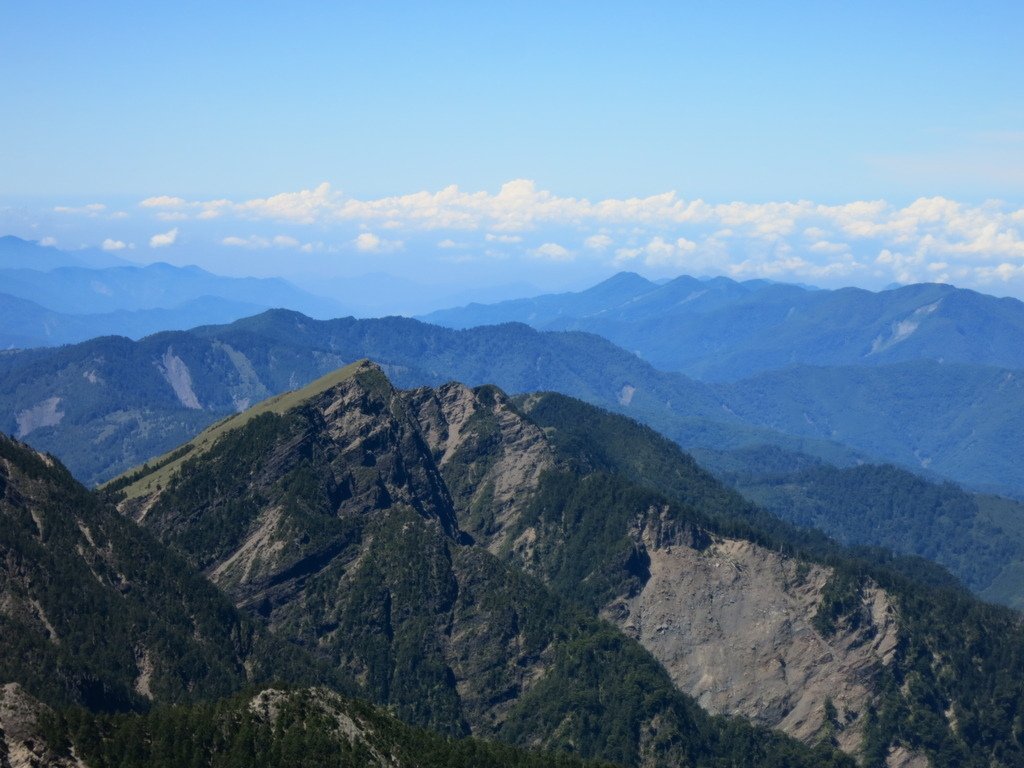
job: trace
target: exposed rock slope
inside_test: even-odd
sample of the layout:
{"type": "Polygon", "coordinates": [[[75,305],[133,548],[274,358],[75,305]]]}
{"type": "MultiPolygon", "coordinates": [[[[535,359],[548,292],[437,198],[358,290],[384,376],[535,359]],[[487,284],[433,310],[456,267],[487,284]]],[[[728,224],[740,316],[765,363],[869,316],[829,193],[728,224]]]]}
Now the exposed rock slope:
{"type": "Polygon", "coordinates": [[[21,686],[15,683],[0,686],[0,768],[87,768],[73,753],[62,754],[48,744],[40,726],[40,717],[45,713],[53,713],[45,705],[27,694],[21,686]]]}
{"type": "Polygon", "coordinates": [[[512,524],[520,515],[544,473],[555,466],[555,453],[541,429],[521,415],[508,396],[495,387],[482,387],[474,390],[460,383],[449,383],[435,389],[422,388],[409,394],[409,398],[426,440],[453,496],[461,527],[495,553],[507,544],[512,524]]]}
{"type": "MultiPolygon", "coordinates": [[[[716,714],[739,714],[814,744],[823,735],[827,703],[837,708],[839,743],[849,751],[857,751],[862,734],[859,721],[872,697],[877,669],[891,658],[899,627],[884,590],[872,590],[873,620],[855,630],[824,636],[812,625],[832,570],[782,556],[746,541],[713,536],[671,506],[651,504],[652,498],[600,477],[598,459],[568,452],[572,437],[560,452],[540,427],[502,393],[486,386],[474,390],[452,383],[436,390],[418,390],[410,395],[449,487],[469,489],[458,506],[460,522],[490,547],[573,597],[592,597],[594,606],[643,644],[666,667],[677,686],[716,714]],[[493,488],[509,488],[505,494],[491,501],[493,488]],[[480,509],[497,513],[481,524],[480,509]],[[608,544],[603,550],[593,544],[604,539],[608,544]]],[[[525,408],[536,407],[536,400],[526,399],[525,408]]]]}
{"type": "Polygon", "coordinates": [[[658,541],[654,526],[648,525],[641,534],[651,576],[637,595],[611,603],[604,611],[662,662],[678,686],[714,713],[739,714],[807,741],[818,740],[830,726],[845,751],[858,752],[863,737],[863,717],[875,694],[878,668],[891,662],[899,639],[898,621],[887,593],[874,587],[864,594],[866,621],[824,637],[814,625],[832,569],[804,564],[747,541],[715,537],[701,548],[658,541]],[[825,714],[831,704],[835,714],[825,714]]]}
{"type": "Polygon", "coordinates": [[[938,766],[988,765],[1024,762],[1017,726],[1024,721],[1024,639],[1019,614],[979,602],[934,573],[934,567],[871,550],[847,551],[817,534],[794,530],[721,486],[673,444],[640,425],[561,396],[548,394],[518,398],[516,404],[545,431],[568,469],[546,474],[520,519],[521,538],[530,540],[529,548],[512,548],[507,555],[556,589],[588,602],[638,637],[670,671],[676,683],[714,711],[745,713],[807,740],[837,742],[870,765],[915,765],[925,758],[938,766]]]}

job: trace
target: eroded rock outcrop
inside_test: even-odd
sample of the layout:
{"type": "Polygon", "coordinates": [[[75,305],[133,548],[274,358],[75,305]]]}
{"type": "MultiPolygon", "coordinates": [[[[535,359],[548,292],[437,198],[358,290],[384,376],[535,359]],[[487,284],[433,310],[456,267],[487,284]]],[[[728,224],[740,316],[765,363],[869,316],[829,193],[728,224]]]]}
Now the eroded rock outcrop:
{"type": "Polygon", "coordinates": [[[862,596],[865,618],[856,628],[840,627],[826,638],[813,623],[832,570],[819,565],[802,563],[747,541],[714,536],[704,548],[656,542],[654,526],[648,525],[642,535],[649,561],[650,578],[638,595],[612,603],[604,612],[651,651],[664,665],[679,688],[693,696],[710,712],[742,715],[811,743],[822,735],[827,707],[833,706],[837,742],[847,751],[855,752],[861,743],[863,714],[873,695],[873,678],[879,666],[890,663],[898,641],[898,623],[887,593],[871,584],[862,596]]]}
{"type": "Polygon", "coordinates": [[[451,491],[461,528],[494,553],[507,543],[510,530],[546,471],[555,465],[555,455],[542,430],[522,415],[505,394],[494,387],[482,387],[475,390],[455,382],[433,389],[419,389],[409,394],[409,400],[427,441],[451,491]]]}
{"type": "Polygon", "coordinates": [[[50,709],[30,695],[17,683],[9,683],[0,687],[0,768],[86,768],[85,764],[76,757],[73,752],[59,752],[47,743],[42,733],[39,720],[50,709]]]}

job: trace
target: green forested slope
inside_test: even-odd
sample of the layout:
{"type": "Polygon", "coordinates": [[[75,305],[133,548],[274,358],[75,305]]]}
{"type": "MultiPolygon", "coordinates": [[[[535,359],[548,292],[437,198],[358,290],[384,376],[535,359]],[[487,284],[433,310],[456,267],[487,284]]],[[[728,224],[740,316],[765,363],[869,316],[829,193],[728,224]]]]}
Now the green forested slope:
{"type": "Polygon", "coordinates": [[[715,389],[738,416],[768,428],[810,438],[830,438],[871,456],[909,468],[919,469],[990,492],[1020,495],[1024,486],[1024,469],[1016,457],[1024,430],[1024,376],[1019,371],[927,361],[913,361],[881,367],[791,368],[771,372],[715,389]]]}
{"type": "Polygon", "coordinates": [[[157,708],[145,714],[98,715],[73,709],[48,718],[45,727],[51,743],[68,749],[72,746],[91,768],[246,768],[259,765],[268,768],[474,768],[487,765],[496,768],[595,768],[599,765],[565,755],[522,751],[500,743],[469,739],[450,739],[429,731],[410,727],[388,713],[360,701],[341,698],[325,690],[270,690],[258,694],[189,707],[157,708]]]}
{"type": "Polygon", "coordinates": [[[801,527],[819,529],[845,544],[863,544],[888,548],[896,552],[921,556],[945,566],[973,591],[988,599],[1019,608],[1024,606],[1024,581],[1020,577],[1024,563],[1024,504],[999,497],[968,493],[955,485],[934,483],[894,466],[866,465],[843,469],[821,464],[795,472],[735,473],[729,480],[740,492],[774,514],[801,527]]]}
{"type": "Polygon", "coordinates": [[[151,700],[170,702],[229,695],[251,681],[287,676],[298,682],[325,680],[340,684],[334,673],[324,673],[299,649],[277,641],[239,611],[204,578],[96,495],[81,487],[58,463],[0,435],[0,635],[0,681],[20,683],[31,694],[49,704],[77,703],[97,709],[146,707],[151,700]]]}

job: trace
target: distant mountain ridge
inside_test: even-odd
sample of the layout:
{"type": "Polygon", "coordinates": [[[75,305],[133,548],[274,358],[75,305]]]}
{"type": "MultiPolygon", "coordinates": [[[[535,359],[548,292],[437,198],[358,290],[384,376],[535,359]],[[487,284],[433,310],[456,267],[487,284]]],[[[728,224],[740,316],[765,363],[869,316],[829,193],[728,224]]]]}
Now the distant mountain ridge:
{"type": "Polygon", "coordinates": [[[0,354],[0,427],[62,457],[79,477],[96,483],[188,439],[211,422],[273,394],[300,386],[361,356],[378,360],[401,386],[436,385],[453,378],[475,384],[491,381],[514,393],[541,390],[559,391],[641,419],[688,449],[727,450],[766,444],[816,456],[839,466],[872,459],[888,461],[993,492],[1024,495],[1024,467],[1014,460],[1024,426],[1024,378],[1014,371],[920,361],[882,367],[789,369],[731,384],[713,385],[659,370],[601,338],[585,333],[544,333],[516,324],[457,331],[402,318],[318,321],[289,311],[273,311],[228,324],[153,335],[137,342],[109,337],[58,349],[42,349],[0,354]]]}
{"type": "Polygon", "coordinates": [[[167,330],[183,330],[199,324],[226,323],[264,309],[261,305],[237,302],[214,296],[201,296],[167,308],[124,310],[93,314],[71,314],[52,311],[34,302],[6,294],[0,293],[0,336],[9,349],[57,346],[102,336],[120,335],[136,338],[167,330]]]}
{"type": "Polygon", "coordinates": [[[1024,496],[1018,451],[1012,447],[1024,438],[1024,371],[982,366],[919,360],[880,366],[811,367],[801,366],[766,372],[735,383],[715,385],[714,389],[737,415],[761,426],[794,435],[832,439],[857,450],[915,470],[926,471],[989,491],[1024,496]]]}
{"type": "Polygon", "coordinates": [[[763,281],[738,282],[722,277],[702,281],[685,275],[658,286],[633,273],[621,273],[585,291],[443,310],[423,316],[424,321],[459,328],[513,321],[523,322],[542,330],[583,330],[596,333],[636,353],[662,370],[675,370],[706,380],[737,380],[765,371],[792,365],[882,365],[921,359],[1024,369],[1024,303],[1012,298],[997,298],[943,284],[918,284],[877,292],[853,288],[819,290],[763,281]]]}
{"type": "Polygon", "coordinates": [[[95,248],[71,252],[60,249],[52,245],[44,245],[38,241],[24,239],[11,235],[0,236],[0,269],[31,269],[41,271],[48,271],[62,267],[103,268],[117,266],[125,266],[133,264],[110,252],[95,248]]]}
{"type": "Polygon", "coordinates": [[[172,307],[201,296],[216,296],[251,306],[301,308],[319,306],[319,311],[310,310],[312,314],[336,316],[341,309],[340,305],[329,300],[314,297],[279,278],[240,278],[219,276],[195,266],[179,267],[160,262],[142,266],[126,266],[91,269],[75,267],[61,267],[45,272],[28,269],[0,270],[0,280],[6,293],[34,301],[43,306],[74,314],[96,314],[121,310],[134,311],[145,309],[172,307]]]}
{"type": "Polygon", "coordinates": [[[336,368],[365,356],[377,360],[400,386],[437,385],[456,378],[474,384],[495,382],[513,393],[548,389],[566,392],[658,424],[660,430],[685,443],[719,448],[767,442],[822,455],[844,464],[856,460],[856,453],[826,440],[791,438],[747,423],[724,408],[722,399],[707,385],[676,374],[663,373],[599,337],[580,333],[540,333],[521,324],[456,331],[402,318],[317,321],[295,312],[274,310],[227,325],[156,334],[136,342],[114,336],[56,349],[38,349],[0,354],[0,427],[62,457],[79,477],[95,484],[187,440],[209,424],[274,394],[297,388],[336,368]]]}
{"type": "Polygon", "coordinates": [[[48,346],[77,342],[102,335],[122,335],[136,338],[163,330],[190,328],[203,323],[228,322],[269,308],[286,307],[319,317],[332,317],[347,314],[344,305],[332,299],[316,296],[278,278],[239,278],[219,276],[195,266],[179,267],[164,263],[138,265],[98,252],[69,253],[11,236],[0,238],[0,319],[0,349],[48,346]]]}

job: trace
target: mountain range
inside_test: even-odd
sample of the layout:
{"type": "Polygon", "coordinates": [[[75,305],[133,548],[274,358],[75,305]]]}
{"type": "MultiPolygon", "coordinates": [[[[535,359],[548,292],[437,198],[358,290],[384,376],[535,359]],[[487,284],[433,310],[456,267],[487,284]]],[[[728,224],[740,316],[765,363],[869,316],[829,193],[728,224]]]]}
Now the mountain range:
{"type": "Polygon", "coordinates": [[[920,360],[880,367],[790,368],[734,383],[712,384],[661,371],[599,337],[577,332],[544,334],[516,324],[455,331],[401,318],[317,321],[294,312],[274,311],[226,325],[153,335],[137,342],[109,337],[62,348],[29,350],[0,355],[0,427],[62,457],[76,475],[89,483],[99,482],[186,439],[217,418],[270,395],[299,387],[337,366],[365,356],[381,362],[400,385],[439,384],[451,378],[475,384],[494,382],[512,393],[546,389],[563,392],[641,419],[690,450],[734,449],[767,444],[815,456],[840,466],[867,460],[892,462],[936,478],[946,478],[976,489],[1012,495],[1024,495],[1024,468],[1014,459],[1024,416],[1024,391],[1017,371],[920,360]]]}
{"type": "MultiPolygon", "coordinates": [[[[3,616],[38,653],[13,652],[0,711],[37,710],[35,750],[133,765],[178,760],[212,745],[239,760],[286,750],[371,749],[364,724],[377,723],[379,737],[441,745],[329,692],[331,688],[386,706],[408,724],[461,739],[468,735],[627,765],[853,765],[836,747],[869,766],[1018,764],[1024,757],[1014,731],[1024,712],[1024,683],[1018,673],[1024,637],[1017,613],[979,603],[933,566],[880,553],[847,551],[819,534],[800,532],[725,488],[674,444],[635,422],[557,394],[527,394],[513,399],[494,386],[395,389],[377,366],[358,362],[214,425],[166,455],[90,493],[76,483],[54,460],[4,438],[0,511],[5,515],[3,616]],[[84,665],[126,701],[57,673],[45,653],[84,665]],[[89,592],[122,597],[98,636],[97,611],[66,611],[89,592]],[[43,580],[17,566],[28,559],[63,577],[43,580]],[[301,686],[294,694],[261,682],[269,676],[301,686]],[[236,698],[248,680],[259,692],[236,698]],[[141,714],[102,714],[134,706],[141,714]]],[[[498,749],[469,741],[462,750],[498,749]]]]}
{"type": "MultiPolygon", "coordinates": [[[[319,320],[281,308],[220,325],[0,353],[0,428],[34,447],[0,436],[0,628],[0,764],[69,765],[237,764],[522,765],[820,765],[1024,765],[1018,734],[1024,713],[1024,633],[1017,613],[978,600],[1024,606],[1024,472],[1016,460],[1024,402],[1017,347],[1019,304],[933,284],[857,294],[767,283],[683,278],[657,285],[625,272],[589,291],[455,310],[448,317],[530,312],[528,320],[459,329],[404,318],[319,320]],[[592,331],[648,345],[633,354],[592,331]]],[[[264,281],[243,285],[190,268],[53,264],[48,272],[9,269],[16,291],[74,295],[69,311],[124,305],[113,312],[43,316],[59,332],[82,317],[114,328],[172,321],[148,307],[209,283],[243,295],[281,288],[264,281]]],[[[222,297],[186,299],[191,313],[253,310],[222,297]]],[[[40,317],[25,300],[9,297],[9,332],[40,317]]]]}
{"type": "Polygon", "coordinates": [[[312,295],[279,278],[238,278],[218,276],[194,266],[178,267],[163,263],[136,265],[101,251],[68,252],[6,235],[0,243],[0,349],[61,345],[105,335],[120,335],[138,338],[158,331],[190,328],[198,324],[228,322],[273,307],[291,307],[321,318],[346,314],[343,306],[335,300],[312,295]]]}
{"type": "MultiPolygon", "coordinates": [[[[136,342],[114,337],[62,348],[0,354],[0,402],[6,419],[1,428],[63,458],[77,477],[96,484],[174,448],[209,425],[267,397],[296,388],[362,355],[377,359],[399,385],[409,387],[459,380],[477,385],[494,380],[508,392],[560,391],[645,421],[673,439],[747,493],[764,478],[778,486],[796,470],[832,465],[841,468],[895,456],[925,472],[906,445],[924,446],[953,477],[979,479],[978,467],[1006,486],[1019,477],[1015,451],[1020,392],[998,376],[977,379],[958,389],[957,367],[924,362],[904,364],[901,378],[885,379],[888,369],[851,368],[851,374],[876,378],[881,390],[874,396],[847,397],[843,390],[806,386],[815,379],[791,374],[792,387],[767,388],[756,378],[750,389],[725,392],[736,385],[711,385],[660,371],[598,337],[579,333],[541,333],[516,324],[455,331],[404,319],[315,321],[293,312],[275,311],[227,325],[156,335],[136,342]],[[819,426],[832,423],[870,439],[874,455],[828,441],[836,432],[819,426]],[[954,396],[965,402],[995,403],[999,408],[957,408],[954,396]],[[919,395],[916,401],[902,398],[896,384],[919,395]],[[812,393],[825,393],[813,408],[803,402],[812,393]],[[811,425],[804,414],[813,414],[818,423],[811,425]],[[974,445],[976,454],[956,449],[974,445]]],[[[880,530],[858,523],[854,536],[841,526],[823,528],[847,543],[895,548],[898,552],[925,556],[946,566],[974,590],[1000,602],[1018,605],[1024,590],[1024,576],[1019,567],[1024,536],[1015,522],[1021,504],[959,491],[967,501],[955,503],[960,512],[950,519],[943,504],[907,506],[922,520],[918,536],[880,535],[880,530]],[[993,519],[972,510],[977,504],[1000,511],[993,519]]],[[[822,526],[824,517],[788,514],[800,504],[772,504],[782,516],[804,525],[822,526]]],[[[877,515],[892,514],[891,492],[883,488],[869,503],[877,515]]],[[[922,483],[931,488],[943,478],[934,470],[922,483]]],[[[913,483],[901,480],[895,484],[907,499],[913,483]]],[[[838,369],[811,370],[834,375],[838,369]]],[[[852,521],[863,513],[849,509],[852,521]]]]}
{"type": "Polygon", "coordinates": [[[436,311],[422,317],[425,321],[456,328],[520,321],[542,330],[581,330],[596,333],[644,358],[661,370],[683,372],[696,378],[714,381],[734,381],[788,366],[879,366],[923,359],[1014,369],[1024,368],[1024,303],[1012,298],[997,298],[943,284],[915,284],[877,292],[853,288],[823,290],[759,280],[737,282],[724,277],[702,280],[684,275],[659,285],[632,273],[621,273],[587,290],[436,311]]]}
{"type": "Polygon", "coordinates": [[[48,271],[63,267],[92,268],[96,269],[119,266],[130,266],[131,262],[119,257],[114,253],[97,248],[87,248],[72,252],[36,241],[23,239],[12,235],[0,236],[0,270],[17,269],[29,269],[41,271],[48,271]]]}
{"type": "MultiPolygon", "coordinates": [[[[285,735],[260,725],[303,700],[303,728],[323,730],[319,746],[333,733],[353,747],[353,710],[329,693],[278,694],[260,682],[270,676],[288,683],[334,687],[388,707],[405,722],[460,739],[470,734],[629,765],[717,764],[847,765],[828,742],[807,746],[756,724],[706,714],[642,645],[599,617],[582,594],[574,599],[507,559],[460,527],[462,510],[437,459],[451,449],[453,471],[461,470],[455,423],[439,432],[451,412],[434,410],[444,401],[458,411],[480,402],[513,418],[512,431],[530,430],[539,450],[557,459],[538,427],[530,425],[498,390],[396,391],[374,366],[360,362],[224,422],[169,456],[90,495],[54,462],[4,438],[3,511],[20,535],[4,542],[3,605],[17,612],[19,636],[56,654],[92,661],[87,668],[159,707],[177,701],[199,708],[106,718],[101,713],[132,706],[98,692],[87,702],[44,657],[5,647],[18,662],[5,665],[6,695],[56,709],[56,715],[37,718],[41,733],[55,753],[90,757],[176,748],[168,730],[201,722],[178,749],[209,743],[211,723],[230,721],[257,733],[268,750],[285,735]],[[88,605],[79,591],[129,595],[141,611],[150,589],[155,590],[149,634],[121,640],[138,620],[115,611],[101,625],[98,611],[67,612],[61,605],[88,605]],[[252,681],[264,692],[247,704],[200,708],[220,691],[198,683],[211,667],[187,643],[227,655],[214,682],[230,692],[252,681]],[[17,563],[31,558],[42,569],[90,569],[95,573],[45,580],[22,575],[17,563]],[[162,590],[161,578],[188,584],[202,572],[210,582],[202,588],[162,590]],[[47,495],[63,493],[92,514],[78,518],[47,495]],[[179,641],[162,641],[163,624],[196,627],[179,641]],[[156,549],[149,556],[120,559],[138,541],[156,549]],[[99,520],[121,527],[119,543],[112,542],[99,520]],[[63,562],[59,568],[32,552],[41,546],[63,562]],[[197,620],[220,616],[222,627],[199,627],[197,620]],[[165,669],[177,670],[178,687],[166,685],[165,669]],[[51,513],[67,533],[51,535],[51,513]],[[259,715],[254,723],[241,716],[244,709],[259,715]],[[276,650],[260,657],[261,643],[276,650]],[[248,634],[235,630],[241,616],[248,634]],[[270,658],[265,667],[247,659],[270,658]]],[[[515,468],[530,460],[511,444],[490,472],[497,485],[524,503],[536,490],[537,476],[520,482],[515,468]]],[[[487,420],[483,408],[463,423],[474,444],[487,420]]],[[[260,754],[260,741],[221,748],[260,754]]],[[[611,583],[600,598],[622,591],[611,583]]]]}

